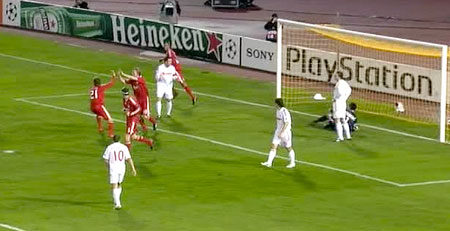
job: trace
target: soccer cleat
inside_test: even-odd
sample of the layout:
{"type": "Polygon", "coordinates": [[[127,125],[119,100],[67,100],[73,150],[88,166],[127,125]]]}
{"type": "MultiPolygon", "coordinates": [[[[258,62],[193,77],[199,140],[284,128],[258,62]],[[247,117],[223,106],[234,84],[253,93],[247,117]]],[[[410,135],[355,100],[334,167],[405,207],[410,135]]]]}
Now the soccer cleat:
{"type": "Polygon", "coordinates": [[[169,118],[171,118],[173,117],[169,114],[165,115],[169,118]]]}
{"type": "Polygon", "coordinates": [[[159,115],[157,115],[156,120],[160,120],[161,118],[161,116],[159,115]]]}
{"type": "Polygon", "coordinates": [[[344,140],[342,140],[338,138],[338,140],[337,138],[335,142],[340,142],[344,140]]]}
{"type": "Polygon", "coordinates": [[[120,210],[122,208],[121,205],[115,205],[114,208],[116,210],[120,210]]]}
{"type": "Polygon", "coordinates": [[[195,105],[198,100],[198,97],[195,97],[192,101],[192,105],[195,105]]]}
{"type": "Polygon", "coordinates": [[[155,122],[153,125],[153,130],[156,131],[157,129],[157,124],[155,122]]]}
{"type": "Polygon", "coordinates": [[[295,163],[291,163],[287,165],[286,168],[293,168],[297,165],[295,163]]]}
{"type": "Polygon", "coordinates": [[[269,167],[273,167],[271,166],[273,165],[267,162],[262,162],[261,165],[271,168],[269,167]]]}

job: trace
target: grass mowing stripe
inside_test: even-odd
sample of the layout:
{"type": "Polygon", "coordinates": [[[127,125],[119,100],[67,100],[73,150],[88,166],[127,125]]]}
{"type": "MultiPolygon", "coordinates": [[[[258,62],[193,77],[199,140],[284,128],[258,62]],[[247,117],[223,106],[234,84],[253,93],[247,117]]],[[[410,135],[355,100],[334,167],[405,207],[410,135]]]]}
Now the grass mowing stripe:
{"type": "MultiPolygon", "coordinates": [[[[315,167],[343,173],[374,181],[386,184],[396,186],[401,188],[402,184],[382,179],[362,174],[346,170],[324,165],[310,162],[296,160],[297,164],[298,163],[315,167]]],[[[225,143],[201,137],[188,134],[171,131],[169,130],[159,129],[157,130],[166,133],[190,138],[224,146],[236,149],[261,155],[267,156],[268,154],[258,151],[235,145],[225,143]]],[[[75,110],[43,103],[36,102],[21,98],[20,98],[14,100],[35,105],[74,113],[95,117],[95,114],[75,110]]],[[[112,119],[117,122],[124,123],[126,122],[122,120],[112,119]]],[[[280,159],[288,160],[288,158],[284,157],[276,156],[280,159]]]]}
{"type": "MultiPolygon", "coordinates": [[[[0,53],[0,56],[6,57],[23,61],[31,62],[46,65],[62,68],[85,73],[91,74],[108,77],[109,75],[101,73],[93,72],[77,68],[70,67],[58,64],[55,64],[42,61],[39,61],[31,59],[0,53]]],[[[404,132],[394,130],[366,124],[360,123],[360,126],[369,128],[398,135],[430,141],[439,142],[439,140],[433,138],[422,136],[412,134],[404,132]]],[[[219,96],[203,93],[195,91],[196,94],[209,97],[235,102],[243,104],[261,107],[272,108],[272,106],[240,100],[219,96]]],[[[292,110],[290,112],[297,114],[317,118],[321,116],[319,115],[313,114],[292,110]]],[[[179,90],[183,90],[184,89],[176,88],[179,90]]]]}
{"type": "Polygon", "coordinates": [[[27,231],[23,229],[22,229],[9,225],[1,223],[0,222],[0,227],[11,230],[18,231],[27,231]]]}

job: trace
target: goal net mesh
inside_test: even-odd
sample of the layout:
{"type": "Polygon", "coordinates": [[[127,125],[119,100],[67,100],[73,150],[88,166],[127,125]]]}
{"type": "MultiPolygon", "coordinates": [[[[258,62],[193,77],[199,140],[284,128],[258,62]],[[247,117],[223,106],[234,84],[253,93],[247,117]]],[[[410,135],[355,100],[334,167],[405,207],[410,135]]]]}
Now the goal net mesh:
{"type": "Polygon", "coordinates": [[[331,106],[332,95],[334,84],[333,76],[338,75],[349,83],[352,88],[352,94],[347,102],[353,102],[357,104],[359,112],[363,112],[368,116],[383,115],[385,119],[377,119],[382,123],[390,123],[386,117],[402,121],[414,122],[430,127],[428,135],[437,138],[439,133],[441,86],[441,62],[442,48],[404,41],[375,36],[327,27],[310,26],[302,24],[284,23],[282,27],[282,63],[281,94],[287,106],[294,109],[315,114],[326,113],[331,106]],[[316,100],[312,99],[316,94],[316,100]]]}

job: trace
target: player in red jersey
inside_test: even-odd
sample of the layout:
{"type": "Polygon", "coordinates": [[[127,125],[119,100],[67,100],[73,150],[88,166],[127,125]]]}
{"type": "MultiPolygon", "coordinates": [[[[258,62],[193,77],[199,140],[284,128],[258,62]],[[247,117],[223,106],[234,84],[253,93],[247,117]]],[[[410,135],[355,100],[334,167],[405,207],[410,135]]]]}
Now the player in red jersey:
{"type": "Polygon", "coordinates": [[[101,81],[100,78],[96,77],[92,80],[94,85],[90,90],[90,101],[91,99],[90,107],[91,111],[96,115],[97,125],[99,133],[103,133],[102,118],[108,122],[108,136],[112,138],[114,135],[114,124],[112,119],[110,115],[106,109],[104,105],[104,91],[113,86],[115,81],[116,76],[113,71],[111,79],[107,84],[101,85],[101,81]]]}
{"type": "Polygon", "coordinates": [[[141,74],[140,70],[137,68],[133,68],[132,75],[128,75],[120,71],[120,80],[125,84],[129,84],[133,87],[134,94],[142,110],[141,117],[139,121],[144,131],[148,129],[147,128],[144,122],[144,118],[150,121],[153,126],[153,130],[156,130],[157,125],[155,120],[150,114],[150,102],[149,98],[148,89],[144,78],[141,74]]]}
{"type": "Polygon", "coordinates": [[[131,150],[131,139],[147,144],[152,150],[153,145],[153,141],[142,136],[136,135],[137,128],[137,124],[139,121],[139,117],[141,112],[141,108],[137,101],[135,97],[129,95],[129,89],[124,87],[122,90],[124,111],[126,116],[126,127],[125,143],[127,147],[131,150]]]}
{"type": "MultiPolygon", "coordinates": [[[[164,47],[166,53],[166,57],[172,60],[172,64],[175,68],[182,81],[178,81],[184,89],[184,90],[189,96],[192,101],[192,104],[195,104],[197,100],[197,98],[193,93],[191,89],[187,84],[185,79],[184,78],[181,73],[181,65],[178,59],[177,58],[176,54],[170,47],[170,43],[166,43],[165,42],[164,47]]],[[[177,95],[175,94],[174,94],[175,96],[177,95]]]]}

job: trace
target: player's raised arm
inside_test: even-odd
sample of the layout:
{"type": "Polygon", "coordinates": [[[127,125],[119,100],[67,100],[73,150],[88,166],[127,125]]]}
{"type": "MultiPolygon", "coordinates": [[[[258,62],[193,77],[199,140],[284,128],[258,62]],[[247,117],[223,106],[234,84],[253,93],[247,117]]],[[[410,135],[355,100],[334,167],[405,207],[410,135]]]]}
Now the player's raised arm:
{"type": "Polygon", "coordinates": [[[136,82],[137,78],[131,75],[126,74],[122,71],[120,69],[119,75],[120,73],[120,76],[127,80],[135,80],[136,82]]]}

